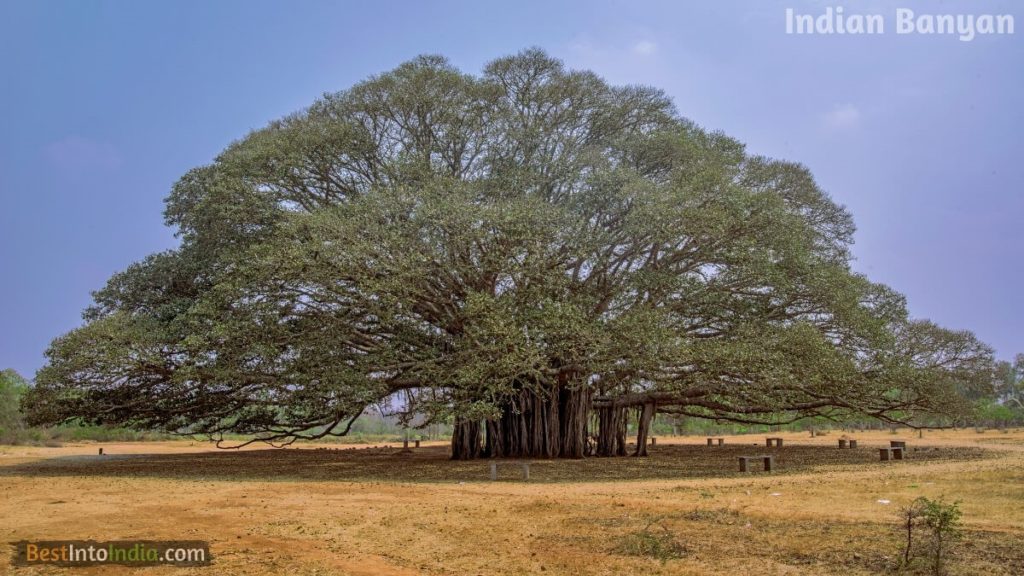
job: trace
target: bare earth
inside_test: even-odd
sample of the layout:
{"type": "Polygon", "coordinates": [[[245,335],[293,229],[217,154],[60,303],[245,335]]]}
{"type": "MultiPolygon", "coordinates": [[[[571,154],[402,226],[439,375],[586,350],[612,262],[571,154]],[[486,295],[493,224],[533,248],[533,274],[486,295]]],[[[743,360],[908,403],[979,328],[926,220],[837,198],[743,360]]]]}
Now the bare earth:
{"type": "Polygon", "coordinates": [[[526,574],[874,574],[892,572],[901,545],[896,516],[899,507],[922,495],[962,501],[966,531],[949,562],[950,574],[1024,575],[1024,432],[973,431],[910,432],[849,433],[860,442],[857,450],[837,450],[838,431],[812,439],[808,434],[783,434],[785,448],[765,449],[763,435],[727,437],[725,448],[709,448],[697,437],[659,438],[649,457],[535,462],[528,484],[517,479],[518,468],[502,467],[502,482],[489,482],[487,462],[449,462],[441,442],[404,454],[399,446],[346,450],[335,445],[226,451],[188,442],[81,444],[58,448],[0,447],[0,536],[8,541],[70,539],[117,540],[138,539],[209,540],[214,558],[213,566],[192,568],[155,567],[17,568],[10,566],[11,546],[3,547],[0,574],[217,574],[287,575],[526,574]],[[667,536],[676,545],[671,559],[631,554],[628,543],[638,535],[667,536]],[[777,473],[738,474],[737,455],[776,454],[777,473]],[[909,453],[904,462],[879,463],[877,448],[894,439],[907,440],[909,453]]]}

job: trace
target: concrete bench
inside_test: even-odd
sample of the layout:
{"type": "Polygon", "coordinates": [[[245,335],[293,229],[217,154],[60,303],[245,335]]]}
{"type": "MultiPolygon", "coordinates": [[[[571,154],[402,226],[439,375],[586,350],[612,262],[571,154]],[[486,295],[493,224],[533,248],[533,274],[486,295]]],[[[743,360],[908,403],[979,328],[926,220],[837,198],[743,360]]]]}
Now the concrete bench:
{"type": "Polygon", "coordinates": [[[739,462],[740,472],[745,472],[752,471],[750,464],[751,461],[761,460],[763,463],[764,471],[771,472],[774,467],[774,457],[770,455],[760,455],[758,456],[739,456],[739,462]]]}
{"type": "Polygon", "coordinates": [[[775,446],[780,448],[783,447],[783,438],[775,437],[766,438],[766,447],[772,447],[774,442],[775,446]]]}
{"type": "Polygon", "coordinates": [[[899,447],[891,447],[889,448],[880,448],[880,461],[899,460],[904,460],[904,449],[899,447]]]}
{"type": "Polygon", "coordinates": [[[490,481],[497,481],[497,469],[499,464],[504,465],[515,465],[521,467],[523,480],[529,480],[530,474],[530,466],[531,462],[527,461],[500,461],[492,460],[489,462],[490,466],[490,481]]]}
{"type": "Polygon", "coordinates": [[[848,448],[853,449],[857,448],[857,440],[838,439],[838,446],[840,449],[844,449],[848,448]]]}
{"type": "Polygon", "coordinates": [[[719,446],[723,446],[724,444],[724,438],[707,438],[707,446],[711,447],[715,445],[715,440],[717,440],[717,445],[719,446]]]}

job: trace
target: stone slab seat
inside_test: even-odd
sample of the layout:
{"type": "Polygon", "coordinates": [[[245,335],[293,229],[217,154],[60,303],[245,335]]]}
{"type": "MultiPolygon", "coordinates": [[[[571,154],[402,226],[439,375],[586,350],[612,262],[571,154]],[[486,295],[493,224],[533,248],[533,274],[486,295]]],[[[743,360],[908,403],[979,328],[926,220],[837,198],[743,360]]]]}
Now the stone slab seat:
{"type": "Polygon", "coordinates": [[[750,461],[755,460],[761,460],[763,463],[764,471],[771,472],[774,467],[774,457],[770,455],[759,455],[757,456],[740,456],[739,459],[740,472],[746,472],[751,471],[750,461]]]}
{"type": "Polygon", "coordinates": [[[523,480],[529,480],[530,476],[530,461],[516,460],[489,460],[490,476],[490,481],[497,481],[497,469],[499,465],[513,465],[521,467],[523,480]]]}
{"type": "Polygon", "coordinates": [[[879,448],[880,456],[880,461],[899,460],[904,460],[904,449],[899,447],[892,447],[888,448],[879,448]]]}

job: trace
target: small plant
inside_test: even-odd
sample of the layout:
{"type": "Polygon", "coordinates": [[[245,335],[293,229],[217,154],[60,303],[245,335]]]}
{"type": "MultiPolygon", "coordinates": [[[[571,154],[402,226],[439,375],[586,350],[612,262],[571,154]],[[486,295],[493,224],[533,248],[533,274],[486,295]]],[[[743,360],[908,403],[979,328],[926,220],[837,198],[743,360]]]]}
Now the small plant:
{"type": "Polygon", "coordinates": [[[925,500],[923,514],[925,525],[929,528],[932,538],[932,546],[933,572],[935,576],[941,576],[944,546],[949,544],[949,541],[956,539],[960,534],[962,512],[959,508],[959,501],[948,504],[940,500],[925,500]]]}
{"type": "Polygon", "coordinates": [[[930,538],[928,554],[933,576],[941,576],[943,571],[943,558],[951,542],[961,535],[962,513],[959,507],[960,502],[946,503],[941,497],[935,501],[922,496],[900,511],[901,529],[905,531],[906,537],[902,561],[903,568],[909,566],[914,552],[914,533],[916,528],[925,528],[930,538]]]}
{"type": "Polygon", "coordinates": [[[641,530],[627,534],[621,538],[614,550],[616,553],[631,556],[644,556],[657,559],[662,562],[683,557],[687,549],[675,537],[669,529],[660,523],[660,519],[653,519],[641,530]]]}
{"type": "Polygon", "coordinates": [[[927,499],[923,497],[919,497],[906,507],[900,510],[903,531],[905,529],[906,539],[904,549],[902,556],[902,566],[907,566],[909,565],[913,548],[913,537],[914,529],[920,522],[923,513],[924,503],[927,499]]]}

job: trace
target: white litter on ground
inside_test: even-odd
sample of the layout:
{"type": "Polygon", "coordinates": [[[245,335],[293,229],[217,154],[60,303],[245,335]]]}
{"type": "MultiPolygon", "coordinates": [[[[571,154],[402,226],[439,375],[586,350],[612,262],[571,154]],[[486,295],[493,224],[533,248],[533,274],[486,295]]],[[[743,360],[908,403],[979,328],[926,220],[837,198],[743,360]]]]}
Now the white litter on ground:
{"type": "Polygon", "coordinates": [[[887,499],[880,499],[876,501],[880,504],[887,505],[891,503],[891,501],[887,499]]]}

